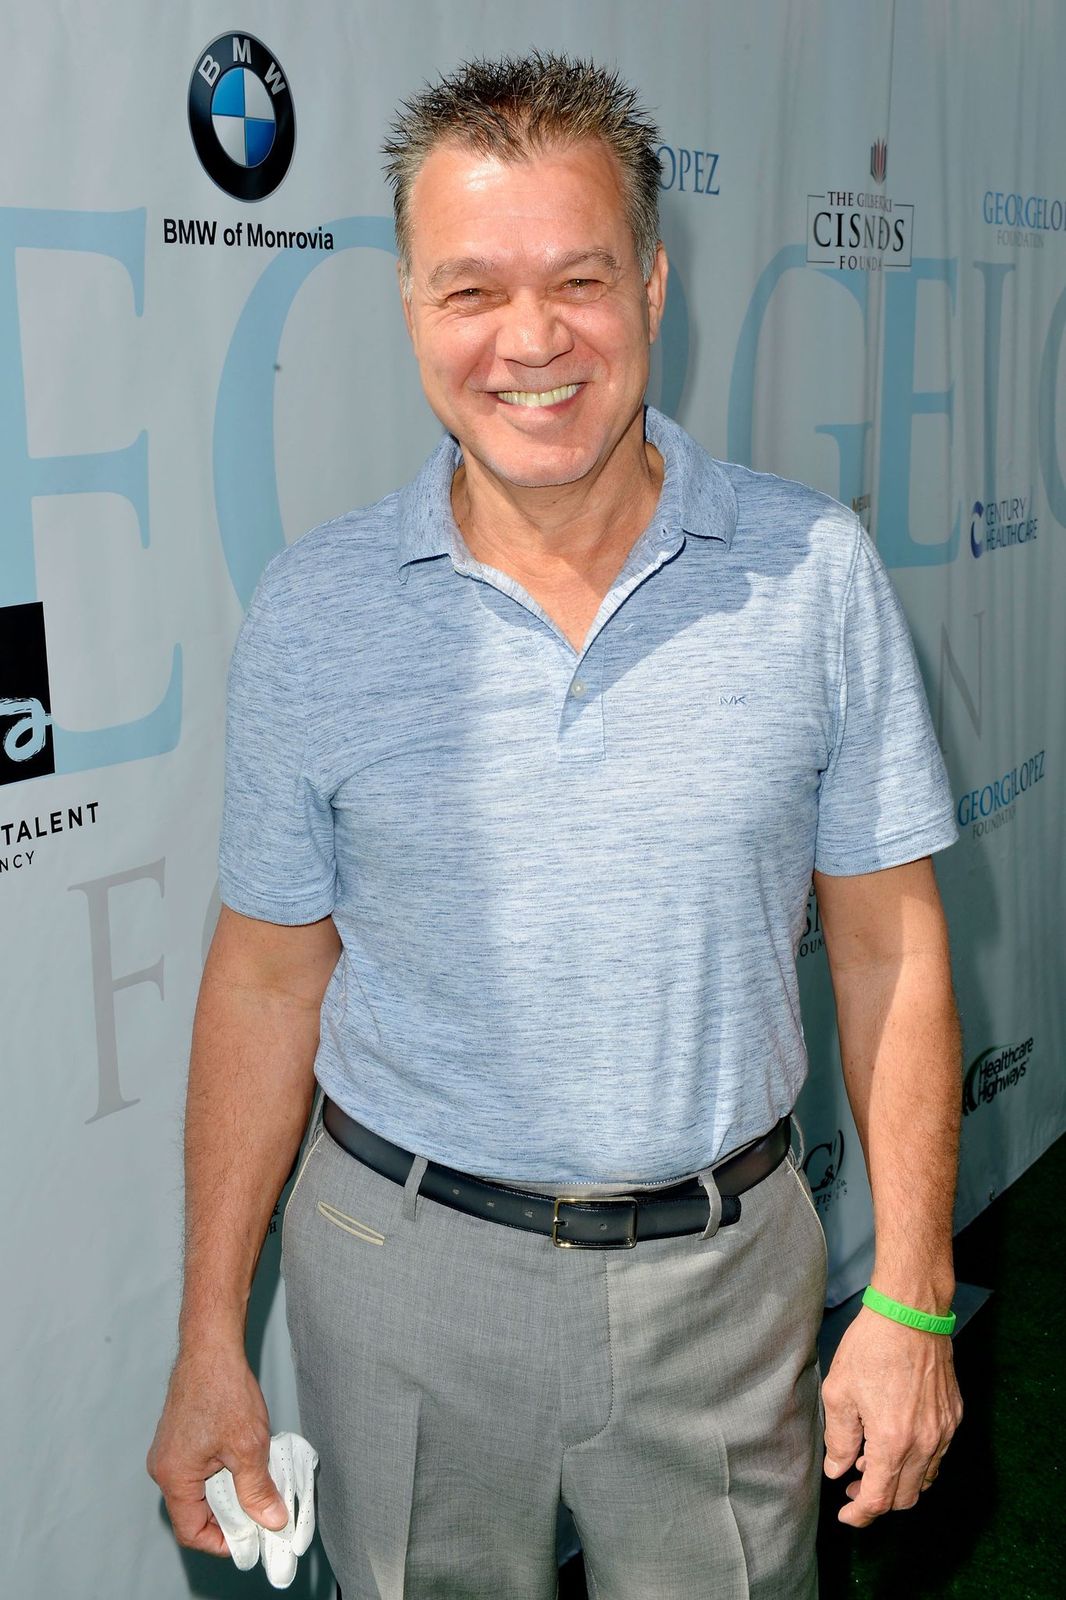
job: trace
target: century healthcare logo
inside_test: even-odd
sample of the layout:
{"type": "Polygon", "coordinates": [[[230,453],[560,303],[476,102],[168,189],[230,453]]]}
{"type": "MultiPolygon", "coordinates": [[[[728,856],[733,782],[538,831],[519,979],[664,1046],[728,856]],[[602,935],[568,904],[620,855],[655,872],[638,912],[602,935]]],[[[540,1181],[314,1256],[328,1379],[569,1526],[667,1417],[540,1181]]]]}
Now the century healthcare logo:
{"type": "Polygon", "coordinates": [[[971,554],[976,558],[1008,549],[1014,549],[1037,540],[1039,519],[1033,515],[1033,494],[1031,486],[1028,495],[1014,495],[987,502],[975,501],[972,508],[970,534],[971,554]]]}
{"type": "Polygon", "coordinates": [[[226,33],[214,39],[200,55],[193,70],[188,93],[188,112],[191,135],[198,157],[209,177],[232,198],[249,202],[262,201],[279,187],[288,172],[295,146],[295,117],[287,81],[274,55],[256,37],[241,33],[226,33]]]}
{"type": "Polygon", "coordinates": [[[963,1115],[967,1116],[990,1103],[1003,1093],[1016,1087],[1024,1078],[1032,1061],[1034,1040],[1032,1036],[1020,1043],[993,1046],[981,1052],[972,1063],[965,1074],[963,1089],[963,1115]]]}

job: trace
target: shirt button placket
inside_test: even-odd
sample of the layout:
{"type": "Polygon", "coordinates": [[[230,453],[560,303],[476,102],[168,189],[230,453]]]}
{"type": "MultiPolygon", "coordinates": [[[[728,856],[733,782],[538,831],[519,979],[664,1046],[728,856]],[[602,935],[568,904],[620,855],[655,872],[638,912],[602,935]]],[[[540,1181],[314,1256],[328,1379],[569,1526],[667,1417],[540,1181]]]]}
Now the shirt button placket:
{"type": "Polygon", "coordinates": [[[604,757],[602,696],[598,693],[602,671],[602,651],[597,642],[576,669],[567,689],[560,717],[558,743],[560,759],[597,760],[604,757]]]}

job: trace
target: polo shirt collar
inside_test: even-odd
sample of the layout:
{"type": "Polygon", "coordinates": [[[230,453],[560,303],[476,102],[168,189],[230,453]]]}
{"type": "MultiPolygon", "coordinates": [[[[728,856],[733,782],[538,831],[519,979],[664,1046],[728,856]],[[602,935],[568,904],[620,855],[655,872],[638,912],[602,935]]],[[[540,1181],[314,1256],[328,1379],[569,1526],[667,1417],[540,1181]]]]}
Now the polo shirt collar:
{"type": "Polygon", "coordinates": [[[726,471],[679,425],[651,406],[645,406],[645,437],[659,452],[665,464],[664,482],[652,523],[667,532],[689,534],[718,541],[727,549],[731,546],[738,519],[738,508],[735,490],[726,471]]]}
{"type": "MultiPolygon", "coordinates": [[[[736,529],[738,513],[736,495],[727,473],[677,424],[651,406],[645,406],[645,437],[661,453],[665,468],[663,485],[652,523],[666,532],[715,540],[729,549],[736,529]]],[[[404,579],[411,564],[451,554],[459,547],[459,537],[451,509],[451,481],[462,459],[461,447],[453,436],[446,434],[419,473],[400,493],[397,541],[398,569],[404,579]]]]}

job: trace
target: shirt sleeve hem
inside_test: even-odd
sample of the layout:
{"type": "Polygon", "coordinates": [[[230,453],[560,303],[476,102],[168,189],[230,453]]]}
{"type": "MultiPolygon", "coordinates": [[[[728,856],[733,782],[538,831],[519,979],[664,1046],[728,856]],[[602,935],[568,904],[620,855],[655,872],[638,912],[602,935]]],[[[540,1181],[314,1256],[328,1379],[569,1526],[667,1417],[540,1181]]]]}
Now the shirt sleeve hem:
{"type": "Polygon", "coordinates": [[[265,894],[222,875],[219,884],[220,898],[226,906],[244,916],[285,926],[302,925],[321,920],[332,912],[336,904],[335,887],[332,883],[316,891],[292,897],[265,894]]]}
{"type": "Polygon", "coordinates": [[[878,842],[870,848],[859,851],[821,854],[816,850],[814,869],[828,876],[849,876],[867,873],[905,864],[949,847],[957,841],[960,833],[953,821],[909,830],[878,842]]]}

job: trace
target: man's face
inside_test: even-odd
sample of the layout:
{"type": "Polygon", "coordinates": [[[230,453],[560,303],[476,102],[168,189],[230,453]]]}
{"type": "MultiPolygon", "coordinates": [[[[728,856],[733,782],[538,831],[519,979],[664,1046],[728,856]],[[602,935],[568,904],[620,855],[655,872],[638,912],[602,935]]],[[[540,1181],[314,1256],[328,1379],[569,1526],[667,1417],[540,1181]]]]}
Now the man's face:
{"type": "Polygon", "coordinates": [[[411,293],[405,312],[428,401],[443,424],[486,469],[508,484],[539,488],[576,482],[601,467],[640,414],[647,381],[650,345],[658,331],[665,289],[666,259],[660,247],[649,283],[643,280],[623,204],[622,178],[615,158],[599,141],[588,141],[508,164],[447,143],[429,154],[414,183],[410,199],[411,293]]]}

